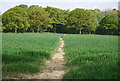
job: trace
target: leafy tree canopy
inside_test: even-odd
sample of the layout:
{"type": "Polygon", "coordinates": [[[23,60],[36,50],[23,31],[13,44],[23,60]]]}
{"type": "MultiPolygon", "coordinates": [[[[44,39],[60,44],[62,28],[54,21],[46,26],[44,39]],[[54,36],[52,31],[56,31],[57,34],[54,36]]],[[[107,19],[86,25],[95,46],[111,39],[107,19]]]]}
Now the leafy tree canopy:
{"type": "Polygon", "coordinates": [[[5,28],[6,29],[14,30],[16,33],[18,29],[20,29],[24,28],[25,30],[30,26],[28,22],[28,15],[24,8],[18,7],[17,6],[8,10],[4,13],[3,13],[2,17],[3,15],[2,20],[3,25],[5,28]]]}

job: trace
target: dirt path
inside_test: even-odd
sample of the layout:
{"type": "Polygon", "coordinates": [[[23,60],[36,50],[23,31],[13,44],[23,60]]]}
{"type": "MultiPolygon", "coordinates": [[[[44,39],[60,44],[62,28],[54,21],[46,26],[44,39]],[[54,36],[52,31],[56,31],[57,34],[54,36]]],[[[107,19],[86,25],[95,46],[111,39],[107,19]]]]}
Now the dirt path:
{"type": "Polygon", "coordinates": [[[45,63],[45,67],[43,73],[35,74],[37,75],[27,76],[27,79],[62,79],[62,75],[65,73],[64,70],[64,63],[65,65],[64,56],[64,52],[63,48],[64,44],[64,41],[61,37],[60,40],[60,44],[55,55],[53,56],[51,60],[50,60],[45,63]]]}

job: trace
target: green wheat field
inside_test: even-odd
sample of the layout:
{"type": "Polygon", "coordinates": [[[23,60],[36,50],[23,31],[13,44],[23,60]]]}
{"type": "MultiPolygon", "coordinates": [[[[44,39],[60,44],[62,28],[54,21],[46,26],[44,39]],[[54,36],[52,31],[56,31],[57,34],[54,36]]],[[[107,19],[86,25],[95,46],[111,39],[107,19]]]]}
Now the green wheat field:
{"type": "Polygon", "coordinates": [[[18,34],[6,33],[8,34],[3,33],[2,36],[2,75],[5,76],[9,76],[13,74],[16,75],[18,75],[22,73],[25,74],[29,74],[41,72],[44,68],[44,62],[52,57],[56,50],[60,42],[59,38],[62,37],[65,43],[64,48],[65,55],[64,56],[66,61],[67,61],[65,65],[64,66],[70,71],[66,72],[63,76],[63,79],[116,79],[119,77],[118,70],[118,63],[120,64],[118,61],[118,36],[102,35],[89,35],[69,34],[26,34],[28,33],[22,34],[18,34]]]}

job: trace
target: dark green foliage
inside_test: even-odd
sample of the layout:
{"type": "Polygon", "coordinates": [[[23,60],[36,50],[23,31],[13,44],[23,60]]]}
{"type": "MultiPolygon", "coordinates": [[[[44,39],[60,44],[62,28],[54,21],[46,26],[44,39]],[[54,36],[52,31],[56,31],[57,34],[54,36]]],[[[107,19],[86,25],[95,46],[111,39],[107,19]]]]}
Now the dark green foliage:
{"type": "Polygon", "coordinates": [[[13,8],[12,8],[5,12],[2,16],[2,22],[4,29],[3,27],[4,31],[4,32],[8,32],[12,31],[16,33],[19,32],[17,31],[22,29],[26,30],[29,26],[30,28],[30,25],[28,21],[28,15],[24,8],[19,7],[15,7],[13,8]]]}
{"type": "Polygon", "coordinates": [[[77,34],[79,33],[86,34],[90,33],[89,34],[93,33],[94,34],[112,34],[117,35],[119,34],[119,30],[118,27],[119,27],[118,23],[119,21],[117,17],[118,17],[118,13],[119,11],[115,9],[111,10],[102,11],[98,9],[91,10],[85,9],[83,9],[77,8],[71,11],[67,10],[63,10],[59,8],[50,7],[48,6],[44,8],[38,5],[32,5],[28,7],[27,5],[21,4],[21,5],[11,8],[4,13],[2,14],[3,32],[24,32],[46,32],[63,33],[68,33],[73,34],[73,33],[77,34]]]}
{"type": "Polygon", "coordinates": [[[96,28],[98,23],[95,17],[93,12],[88,10],[82,9],[77,8],[77,9],[74,10],[70,12],[69,16],[68,17],[68,26],[70,27],[77,28],[75,29],[80,30],[79,34],[80,33],[81,34],[81,30],[85,30],[85,29],[89,32],[91,33],[91,31],[95,31],[96,28]]]}
{"type": "Polygon", "coordinates": [[[67,20],[66,19],[69,12],[68,10],[64,10],[57,8],[47,6],[47,7],[43,9],[48,12],[50,15],[50,17],[53,21],[51,23],[53,26],[53,28],[47,31],[50,31],[60,33],[64,33],[64,29],[66,25],[67,20]]]}
{"type": "Polygon", "coordinates": [[[113,35],[114,34],[118,34],[118,16],[115,14],[111,14],[113,15],[106,15],[100,22],[100,26],[99,26],[97,31],[100,33],[105,34],[112,34],[113,35]]]}
{"type": "Polygon", "coordinates": [[[49,24],[52,22],[52,19],[49,18],[49,14],[41,8],[36,8],[31,10],[30,11],[28,14],[29,16],[30,30],[31,28],[32,32],[35,32],[35,30],[38,32],[44,31],[42,30],[46,28],[46,29],[48,28],[52,28],[53,27],[49,24]]]}

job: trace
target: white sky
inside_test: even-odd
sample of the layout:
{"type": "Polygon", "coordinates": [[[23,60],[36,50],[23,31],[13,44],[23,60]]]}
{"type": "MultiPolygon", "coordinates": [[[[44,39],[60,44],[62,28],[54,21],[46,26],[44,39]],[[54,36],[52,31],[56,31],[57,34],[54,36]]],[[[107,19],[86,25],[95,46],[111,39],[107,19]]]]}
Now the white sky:
{"type": "Polygon", "coordinates": [[[10,0],[12,1],[8,0],[1,0],[0,2],[74,2],[72,1],[77,2],[118,2],[120,0],[10,0]]]}
{"type": "Polygon", "coordinates": [[[69,9],[72,10],[76,8],[79,8],[92,9],[98,8],[102,10],[111,9],[115,8],[118,9],[118,4],[119,0],[10,0],[12,1],[8,0],[0,0],[0,12],[4,13],[4,12],[10,8],[11,8],[17,5],[23,4],[30,5],[28,6],[33,5],[39,5],[43,7],[49,6],[54,7],[60,8],[63,9],[67,9],[65,10],[69,9]]]}

